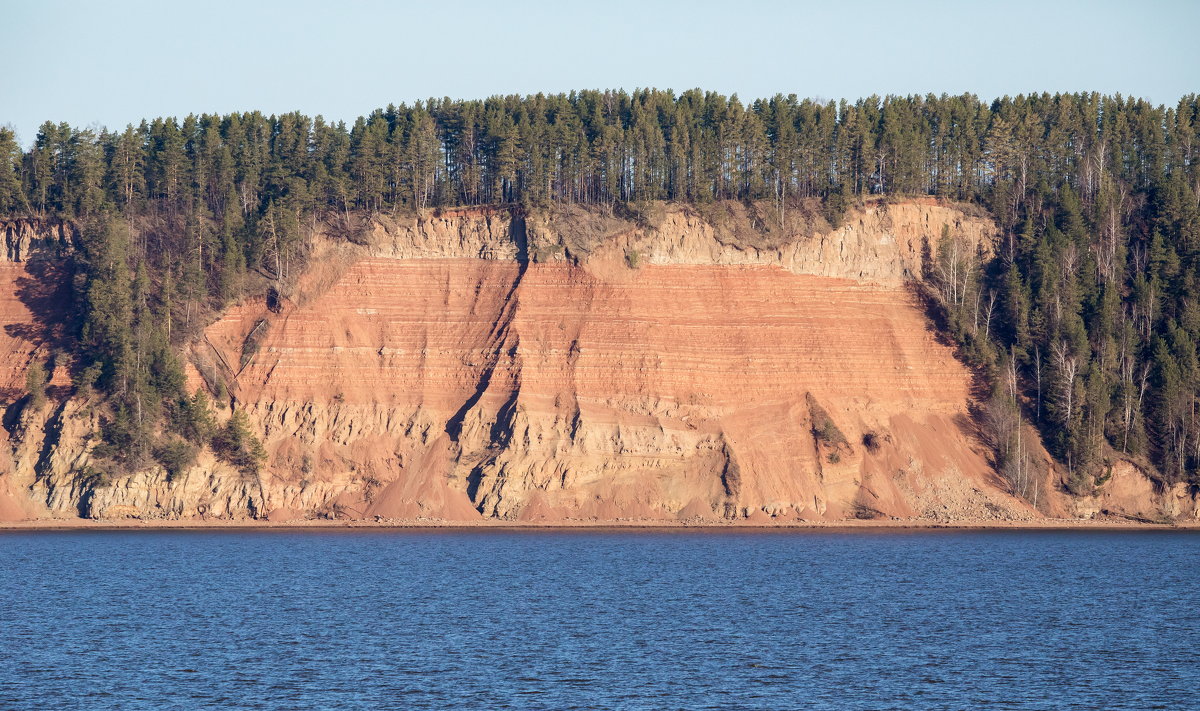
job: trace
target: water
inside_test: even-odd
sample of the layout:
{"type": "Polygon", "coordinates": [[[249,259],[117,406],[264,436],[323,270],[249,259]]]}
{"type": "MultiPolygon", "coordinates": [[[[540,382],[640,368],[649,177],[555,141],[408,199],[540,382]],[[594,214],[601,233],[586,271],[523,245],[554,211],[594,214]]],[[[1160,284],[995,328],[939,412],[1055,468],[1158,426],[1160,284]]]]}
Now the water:
{"type": "Polygon", "coordinates": [[[1200,709],[1200,535],[1186,533],[958,532],[888,533],[746,532],[117,532],[0,534],[0,709],[384,709],[731,709],[1094,709],[1200,709]]]}

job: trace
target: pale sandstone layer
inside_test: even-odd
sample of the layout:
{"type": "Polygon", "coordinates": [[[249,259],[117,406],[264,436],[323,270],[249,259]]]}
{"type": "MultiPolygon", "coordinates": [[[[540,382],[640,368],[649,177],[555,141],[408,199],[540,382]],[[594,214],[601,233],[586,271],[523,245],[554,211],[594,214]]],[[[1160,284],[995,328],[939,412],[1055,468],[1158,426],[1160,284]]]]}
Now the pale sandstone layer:
{"type": "MultiPolygon", "coordinates": [[[[1121,472],[1107,501],[1068,502],[1048,474],[1040,511],[1013,496],[991,467],[968,414],[973,376],[938,339],[908,283],[922,273],[923,255],[945,230],[981,251],[990,249],[994,225],[931,200],[853,210],[839,229],[796,229],[749,240],[738,233],[740,214],[717,228],[693,210],[670,206],[647,225],[588,214],[525,220],[506,210],[460,210],[408,221],[378,218],[351,244],[317,235],[311,267],[273,311],[259,298],[231,307],[192,348],[194,388],[207,382],[246,410],[271,454],[262,476],[251,480],[208,456],[174,483],[153,468],[104,487],[88,487],[76,474],[90,462],[86,434],[97,414],[76,398],[52,402],[41,411],[22,413],[8,447],[10,470],[0,491],[0,517],[63,515],[293,519],[317,515],[393,519],[556,521],[566,520],[813,521],[885,516],[939,520],[1023,519],[1108,511],[1133,516],[1194,515],[1195,502],[1184,494],[1157,491],[1135,470],[1121,472]],[[837,437],[815,435],[825,418],[833,421],[837,437]]],[[[2,377],[21,382],[23,342],[18,335],[8,346],[2,377]]],[[[20,299],[0,303],[10,323],[33,322],[20,299]]]]}

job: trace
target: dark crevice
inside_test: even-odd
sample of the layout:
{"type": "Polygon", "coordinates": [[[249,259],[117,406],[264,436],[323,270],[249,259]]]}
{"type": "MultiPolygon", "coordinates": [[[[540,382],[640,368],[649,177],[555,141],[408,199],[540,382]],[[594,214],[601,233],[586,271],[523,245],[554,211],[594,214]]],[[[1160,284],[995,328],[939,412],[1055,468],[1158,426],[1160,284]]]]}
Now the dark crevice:
{"type": "MultiPolygon", "coordinates": [[[[517,293],[529,265],[525,216],[514,209],[510,230],[510,235],[516,247],[517,253],[518,271],[507,291],[492,330],[491,340],[494,345],[489,361],[482,371],[476,390],[447,422],[445,430],[454,443],[458,442],[466,415],[477,404],[489,387],[505,345],[508,341],[509,330],[516,307],[517,293]]],[[[517,345],[513,344],[508,350],[509,355],[515,355],[517,345]]]]}
{"type": "Polygon", "coordinates": [[[482,479],[482,467],[476,465],[468,475],[466,479],[467,483],[466,491],[468,498],[479,512],[483,514],[482,505],[477,499],[478,488],[482,479]]]}
{"type": "MultiPolygon", "coordinates": [[[[510,336],[510,328],[517,305],[518,291],[530,264],[525,216],[520,210],[514,208],[510,225],[510,236],[516,248],[517,273],[505,294],[490,334],[490,339],[492,346],[488,361],[482,370],[475,390],[472,394],[446,423],[445,430],[457,451],[457,456],[462,457],[460,440],[466,417],[479,402],[490,387],[502,356],[507,355],[509,359],[515,361],[518,349],[518,339],[510,336]]],[[[511,420],[516,408],[520,388],[518,383],[498,411],[490,433],[490,450],[503,449],[511,436],[511,420]]],[[[482,514],[482,505],[478,499],[478,492],[483,476],[483,463],[474,465],[466,478],[466,493],[472,503],[482,514]]]]}
{"type": "Polygon", "coordinates": [[[740,492],[741,484],[741,475],[740,466],[733,451],[727,440],[723,442],[722,451],[725,461],[721,474],[721,480],[728,498],[735,499],[740,492]]]}

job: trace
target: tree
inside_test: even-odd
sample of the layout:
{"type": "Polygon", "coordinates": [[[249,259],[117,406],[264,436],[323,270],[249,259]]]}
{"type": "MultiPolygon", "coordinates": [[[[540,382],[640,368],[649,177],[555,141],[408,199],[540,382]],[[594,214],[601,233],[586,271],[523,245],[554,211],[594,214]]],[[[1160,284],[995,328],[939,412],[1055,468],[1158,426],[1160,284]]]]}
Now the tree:
{"type": "Polygon", "coordinates": [[[6,127],[0,127],[0,214],[10,214],[22,212],[28,209],[27,199],[20,180],[20,169],[23,156],[13,131],[6,127]]]}
{"type": "Polygon", "coordinates": [[[235,466],[247,476],[256,476],[266,459],[266,453],[261,443],[252,433],[248,419],[244,411],[239,409],[234,411],[231,417],[213,436],[212,445],[214,452],[224,460],[235,466]]]}
{"type": "Polygon", "coordinates": [[[40,358],[35,355],[26,368],[26,388],[28,396],[28,406],[36,411],[41,409],[46,399],[46,392],[47,374],[40,358]]]}
{"type": "Polygon", "coordinates": [[[529,211],[576,201],[614,213],[621,204],[662,199],[695,202],[742,199],[783,228],[802,198],[836,227],[848,207],[867,194],[927,194],[974,203],[992,211],[1001,233],[996,255],[971,249],[948,228],[940,238],[932,225],[927,287],[961,353],[1024,408],[1058,460],[1078,475],[1079,490],[1087,490],[1110,451],[1146,455],[1165,479],[1200,478],[1200,381],[1193,352],[1200,333],[1200,103],[1195,93],[1166,108],[1134,98],[1093,94],[1027,94],[983,103],[977,96],[893,96],[822,102],[781,95],[748,103],[715,92],[642,90],[494,97],[479,101],[439,99],[378,109],[348,125],[292,113],[269,117],[257,112],[150,119],[112,133],[46,122],[24,153],[9,128],[0,129],[0,216],[63,221],[74,245],[72,354],[80,365],[79,380],[107,399],[105,432],[116,456],[140,460],[162,417],[173,418],[183,407],[177,351],[208,311],[261,285],[252,274],[265,272],[278,286],[297,273],[307,229],[331,222],[331,212],[352,225],[355,211],[420,210],[463,204],[519,204],[529,211]]]}

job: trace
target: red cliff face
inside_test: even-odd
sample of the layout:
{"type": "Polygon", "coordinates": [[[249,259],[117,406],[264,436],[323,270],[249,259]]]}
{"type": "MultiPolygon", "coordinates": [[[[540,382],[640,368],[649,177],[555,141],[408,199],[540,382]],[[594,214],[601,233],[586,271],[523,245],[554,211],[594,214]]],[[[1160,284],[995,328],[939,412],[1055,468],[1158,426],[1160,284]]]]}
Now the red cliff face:
{"type": "Polygon", "coordinates": [[[273,315],[256,303],[243,304],[208,331],[224,362],[238,361],[247,333],[265,329],[256,353],[236,377],[236,397],[260,423],[273,457],[270,507],[310,511],[333,497],[348,514],[394,517],[476,518],[482,516],[517,520],[730,518],[837,519],[848,516],[934,516],[944,504],[956,515],[1026,517],[1034,511],[1001,491],[966,417],[972,376],[937,339],[904,279],[920,271],[921,240],[950,225],[978,244],[987,244],[991,225],[937,205],[906,205],[854,214],[843,229],[753,249],[731,245],[697,215],[671,210],[657,227],[619,231],[595,240],[579,265],[562,258],[522,265],[515,253],[566,241],[551,220],[521,228],[496,215],[377,228],[370,255],[355,261],[326,286],[273,315]]]}
{"type": "Polygon", "coordinates": [[[31,363],[38,360],[48,371],[50,396],[65,397],[70,391],[70,381],[65,368],[54,368],[49,359],[53,343],[62,336],[63,309],[69,277],[62,273],[52,255],[69,248],[74,229],[62,223],[36,219],[0,220],[0,237],[3,241],[3,252],[0,256],[0,406],[4,407],[3,427],[0,431],[0,521],[48,515],[43,488],[36,485],[36,469],[46,438],[45,425],[47,414],[55,409],[57,403],[48,403],[38,410],[23,406],[27,385],[26,374],[31,363]]]}
{"type": "MultiPolygon", "coordinates": [[[[259,480],[249,481],[208,457],[174,483],[153,470],[86,494],[90,515],[303,517],[316,515],[451,520],[747,520],[755,522],[881,517],[944,519],[1027,519],[1043,514],[1012,494],[991,467],[968,413],[973,376],[938,338],[908,284],[921,271],[923,246],[947,229],[981,250],[989,250],[995,229],[988,221],[931,201],[854,210],[838,230],[817,226],[750,240],[736,234],[752,220],[734,213],[721,224],[674,206],[641,226],[591,214],[514,221],[507,212],[462,212],[406,222],[379,219],[356,247],[317,236],[311,268],[272,310],[260,299],[230,308],[191,349],[194,387],[217,382],[254,421],[271,457],[259,480]]],[[[52,474],[24,477],[54,512],[80,505],[65,482],[72,462],[86,461],[86,445],[66,443],[44,463],[52,474]]],[[[1063,505],[1048,492],[1042,511],[1063,505]]]]}

